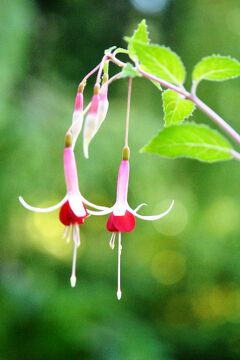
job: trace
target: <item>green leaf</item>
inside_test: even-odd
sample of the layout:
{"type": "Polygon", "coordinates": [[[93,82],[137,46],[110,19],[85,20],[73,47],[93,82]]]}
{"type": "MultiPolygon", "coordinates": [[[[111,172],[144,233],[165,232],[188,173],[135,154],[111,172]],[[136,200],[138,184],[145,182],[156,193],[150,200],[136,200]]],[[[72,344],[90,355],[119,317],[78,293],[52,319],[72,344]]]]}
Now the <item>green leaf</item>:
{"type": "Polygon", "coordinates": [[[127,63],[123,68],[121,72],[121,78],[132,77],[132,78],[136,77],[140,77],[141,76],[136,69],[134,69],[133,65],[129,63],[127,63]]]}
{"type": "Polygon", "coordinates": [[[221,81],[233,78],[240,76],[240,62],[233,58],[224,56],[216,55],[203,58],[195,67],[192,75],[193,81],[198,83],[202,80],[221,81]]]}
{"type": "Polygon", "coordinates": [[[193,112],[195,108],[195,106],[192,101],[182,98],[181,95],[176,92],[172,90],[168,89],[168,90],[164,91],[162,97],[163,95],[163,101],[164,117],[165,127],[169,127],[175,125],[177,125],[190,116],[193,112]]]}
{"type": "Polygon", "coordinates": [[[132,41],[139,41],[145,43],[149,43],[149,39],[148,34],[147,25],[145,20],[142,20],[138,25],[138,26],[133,35],[131,38],[126,37],[125,39],[128,43],[128,49],[129,55],[132,60],[135,60],[136,58],[135,50],[134,49],[132,45],[132,41]]]}
{"type": "Polygon", "coordinates": [[[175,158],[184,157],[211,163],[224,160],[232,159],[233,157],[231,153],[232,148],[228,141],[219,133],[205,125],[199,125],[192,123],[187,123],[180,126],[175,126],[163,129],[155,138],[141,150],[141,152],[146,152],[155,153],[165,157],[175,158]]]}
{"type": "Polygon", "coordinates": [[[145,71],[162,79],[178,85],[182,85],[185,79],[185,69],[180,57],[168,48],[163,46],[148,44],[133,40],[132,39],[131,44],[134,51],[140,64],[141,69],[145,71]]]}
{"type": "Polygon", "coordinates": [[[104,51],[104,54],[107,55],[113,51],[113,50],[117,48],[116,46],[113,46],[109,48],[104,51]]]}
{"type": "Polygon", "coordinates": [[[117,48],[114,52],[115,56],[116,55],[120,53],[124,54],[128,54],[128,50],[120,47],[121,48],[117,48]]]}

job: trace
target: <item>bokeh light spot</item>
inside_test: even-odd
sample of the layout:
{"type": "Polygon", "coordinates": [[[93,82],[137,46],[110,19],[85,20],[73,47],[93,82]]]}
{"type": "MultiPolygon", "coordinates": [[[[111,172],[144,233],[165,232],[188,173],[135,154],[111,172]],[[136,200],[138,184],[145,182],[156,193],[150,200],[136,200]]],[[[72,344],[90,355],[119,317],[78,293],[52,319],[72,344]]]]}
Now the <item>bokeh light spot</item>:
{"type": "Polygon", "coordinates": [[[155,255],[152,262],[152,274],[155,279],[161,283],[165,285],[171,285],[176,283],[180,281],[184,276],[186,272],[186,263],[185,259],[181,254],[174,251],[164,250],[155,255]]]}
{"type": "MultiPolygon", "coordinates": [[[[174,236],[179,234],[183,231],[186,226],[188,222],[188,213],[186,208],[179,200],[175,200],[174,206],[173,207],[171,211],[167,216],[160,220],[154,222],[154,225],[158,232],[165,235],[170,236],[174,236]]],[[[166,201],[161,202],[161,208],[160,205],[155,208],[155,213],[157,213],[163,211],[167,209],[171,201],[170,200],[166,200],[166,201]]]]}
{"type": "Polygon", "coordinates": [[[209,230],[213,233],[219,235],[225,236],[229,234],[236,229],[239,225],[239,212],[240,210],[238,205],[235,200],[229,197],[222,197],[212,204],[207,211],[205,215],[205,223],[209,230]]]}
{"type": "MultiPolygon", "coordinates": [[[[62,259],[68,258],[71,246],[67,246],[66,242],[63,238],[63,233],[64,227],[60,223],[58,219],[58,212],[44,213],[30,213],[26,218],[26,228],[29,236],[28,239],[31,245],[56,257],[62,259]]],[[[38,206],[43,208],[47,204],[42,204],[38,206]]]]}
{"type": "Polygon", "coordinates": [[[169,1],[170,0],[150,0],[152,1],[146,0],[131,0],[131,2],[135,8],[143,13],[153,14],[156,13],[160,12],[165,8],[169,1]]]}

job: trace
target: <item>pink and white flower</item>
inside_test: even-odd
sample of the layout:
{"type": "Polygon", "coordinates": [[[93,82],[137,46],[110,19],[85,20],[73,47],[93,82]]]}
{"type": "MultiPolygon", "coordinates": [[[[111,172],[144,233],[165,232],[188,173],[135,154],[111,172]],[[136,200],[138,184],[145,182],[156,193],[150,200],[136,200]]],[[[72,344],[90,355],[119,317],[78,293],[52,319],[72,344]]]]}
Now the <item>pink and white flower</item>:
{"type": "Polygon", "coordinates": [[[98,131],[100,127],[105,119],[107,114],[109,105],[108,96],[108,84],[104,82],[99,91],[99,86],[95,84],[94,90],[94,94],[91,101],[91,105],[88,113],[86,117],[83,134],[83,149],[84,155],[87,159],[89,156],[88,148],[90,143],[98,131]]]}
{"type": "Polygon", "coordinates": [[[83,149],[84,155],[87,159],[89,157],[88,148],[91,141],[95,135],[97,131],[98,127],[99,111],[99,101],[100,103],[99,86],[95,84],[94,90],[94,94],[91,101],[91,105],[88,113],[86,117],[84,126],[83,135],[83,149]]]}
{"type": "MultiPolygon", "coordinates": [[[[115,238],[118,234],[118,281],[117,298],[120,300],[122,292],[121,293],[120,278],[120,260],[122,247],[121,242],[121,234],[126,232],[130,232],[134,230],[136,223],[136,217],[145,220],[152,221],[161,219],[169,213],[174,205],[174,201],[173,200],[168,209],[164,212],[156,215],[146,216],[138,214],[138,211],[142,206],[147,204],[141,204],[134,210],[129,206],[128,201],[128,192],[129,176],[130,168],[128,160],[122,160],[119,168],[117,186],[117,190],[116,203],[111,207],[98,213],[104,215],[110,213],[107,223],[107,230],[112,233],[109,244],[112,249],[114,249],[115,238]]],[[[92,213],[95,214],[94,210],[92,213]]]]}
{"type": "MultiPolygon", "coordinates": [[[[70,280],[72,288],[76,285],[76,262],[77,248],[80,244],[80,236],[79,225],[82,225],[87,217],[93,212],[85,207],[88,206],[100,210],[99,215],[107,208],[95,205],[83,197],[79,189],[78,181],[78,177],[75,158],[72,146],[72,136],[67,133],[64,151],[64,171],[67,193],[65,197],[56,205],[46,208],[39,208],[29,205],[20,195],[19,199],[20,203],[27,209],[34,212],[44,213],[45,212],[50,212],[60,208],[59,218],[61,222],[65,227],[64,235],[66,236],[67,242],[69,242],[71,236],[74,245],[73,250],[72,272],[70,280]]],[[[98,212],[94,211],[94,215],[98,215],[98,212]]]]}
{"type": "Polygon", "coordinates": [[[78,92],[75,99],[75,105],[73,114],[72,118],[72,122],[71,126],[68,131],[69,132],[72,134],[72,143],[73,149],[75,144],[75,143],[81,131],[83,123],[83,93],[80,91],[78,91],[78,92]]]}
{"type": "Polygon", "coordinates": [[[99,101],[98,120],[98,127],[97,131],[99,129],[105,119],[106,118],[109,106],[108,95],[108,84],[106,83],[104,83],[101,87],[99,95],[99,101]]]}

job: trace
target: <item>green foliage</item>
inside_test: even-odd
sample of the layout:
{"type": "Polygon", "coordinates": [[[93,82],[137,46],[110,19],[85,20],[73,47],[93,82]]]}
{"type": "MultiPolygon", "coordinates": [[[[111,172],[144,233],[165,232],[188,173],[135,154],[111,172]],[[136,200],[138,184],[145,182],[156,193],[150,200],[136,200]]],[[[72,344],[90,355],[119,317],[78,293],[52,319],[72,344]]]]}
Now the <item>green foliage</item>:
{"type": "MultiPolygon", "coordinates": [[[[140,69],[151,75],[159,78],[159,83],[150,79],[160,90],[161,88],[160,84],[170,88],[167,82],[176,85],[176,90],[165,90],[162,96],[163,102],[164,118],[165,128],[172,127],[174,128],[161,131],[155,139],[149,144],[144,147],[144,151],[155,152],[161,155],[171,157],[187,157],[209,162],[219,161],[232,158],[231,148],[224,138],[216,132],[205,126],[190,124],[186,124],[182,129],[175,126],[182,125],[183,121],[192,115],[195,108],[194,99],[191,100],[183,98],[179,93],[180,88],[185,90],[183,86],[186,74],[184,66],[179,56],[167,47],[151,44],[149,40],[146,22],[143,20],[139,25],[132,38],[127,38],[130,58],[138,65],[140,69]]],[[[193,77],[193,90],[201,80],[205,80],[220,81],[236,77],[240,75],[240,63],[235,59],[229,57],[217,55],[213,55],[202,59],[195,67],[192,76],[193,77]]],[[[123,70],[124,76],[136,76],[129,68],[123,70]]],[[[147,78],[147,74],[141,73],[147,78]]]]}
{"type": "Polygon", "coordinates": [[[141,76],[137,70],[135,69],[134,68],[132,64],[128,63],[123,67],[121,74],[122,79],[123,78],[130,77],[134,78],[135,77],[139,77],[141,76]]]}
{"type": "Polygon", "coordinates": [[[131,43],[142,69],[145,71],[162,79],[170,82],[177,85],[183,85],[185,78],[185,69],[183,64],[181,60],[178,55],[168,48],[163,46],[148,44],[133,40],[132,39],[131,43]]]}
{"type": "Polygon", "coordinates": [[[168,89],[169,90],[164,91],[162,96],[163,100],[164,117],[165,127],[169,127],[175,125],[177,125],[184,121],[184,119],[188,118],[193,113],[195,106],[193,102],[182,97],[176,92],[172,90],[168,89]]]}
{"type": "Polygon", "coordinates": [[[208,57],[203,58],[195,67],[192,75],[193,81],[198,82],[202,80],[222,81],[240,76],[240,62],[233,58],[224,56],[217,55],[213,55],[208,57]]]}
{"type": "Polygon", "coordinates": [[[160,131],[158,135],[147,145],[141,150],[144,152],[149,152],[158,154],[165,157],[175,158],[184,157],[212,163],[218,161],[227,160],[232,158],[231,152],[232,148],[228,141],[216,131],[205,125],[199,125],[192,123],[187,123],[180,126],[173,126],[160,131]]]}
{"type": "Polygon", "coordinates": [[[134,47],[132,43],[134,41],[139,41],[147,44],[149,43],[149,39],[147,27],[146,22],[145,20],[142,20],[139,24],[136,30],[131,38],[126,37],[125,39],[128,41],[128,49],[129,55],[132,60],[136,60],[137,58],[137,56],[134,47]]]}

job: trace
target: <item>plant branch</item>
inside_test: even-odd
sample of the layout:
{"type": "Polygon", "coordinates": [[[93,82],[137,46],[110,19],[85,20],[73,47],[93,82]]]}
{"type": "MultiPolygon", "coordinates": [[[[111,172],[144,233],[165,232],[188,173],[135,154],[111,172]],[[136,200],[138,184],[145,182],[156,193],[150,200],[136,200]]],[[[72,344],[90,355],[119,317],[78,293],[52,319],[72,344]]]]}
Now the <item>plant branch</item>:
{"type": "Polygon", "coordinates": [[[240,135],[221,117],[213,110],[201,100],[193,93],[192,94],[188,92],[183,88],[174,85],[166,81],[148,73],[140,69],[139,65],[136,65],[136,67],[140,74],[141,74],[146,78],[150,80],[158,82],[159,84],[176,92],[190,100],[204,113],[220,127],[224,130],[224,132],[228,134],[236,143],[240,144],[240,135]]]}

